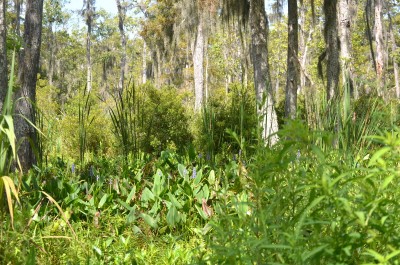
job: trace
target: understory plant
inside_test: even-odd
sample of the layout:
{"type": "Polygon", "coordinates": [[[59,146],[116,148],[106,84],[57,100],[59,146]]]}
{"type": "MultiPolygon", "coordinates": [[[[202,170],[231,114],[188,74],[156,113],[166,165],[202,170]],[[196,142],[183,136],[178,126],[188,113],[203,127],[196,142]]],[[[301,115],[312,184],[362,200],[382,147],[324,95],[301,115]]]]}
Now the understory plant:
{"type": "Polygon", "coordinates": [[[212,223],[213,230],[206,236],[208,249],[200,257],[201,262],[215,264],[399,264],[400,246],[399,225],[397,221],[400,211],[396,198],[400,196],[398,164],[400,141],[399,129],[371,138],[379,149],[354,163],[348,163],[348,155],[334,147],[322,149],[318,142],[328,138],[323,134],[311,131],[301,122],[293,122],[286,125],[280,133],[282,141],[272,149],[260,147],[254,160],[242,174],[242,192],[236,192],[226,200],[215,202],[216,216],[212,223]]]}
{"type": "Polygon", "coordinates": [[[12,194],[18,202],[19,201],[18,192],[14,184],[14,181],[8,176],[12,165],[14,162],[20,170],[21,168],[17,154],[17,148],[16,137],[14,129],[13,114],[14,107],[12,95],[14,82],[14,73],[15,53],[14,51],[9,82],[5,100],[2,107],[2,111],[0,115],[0,191],[0,214],[4,215],[5,206],[4,199],[6,198],[11,220],[11,224],[13,227],[13,221],[14,217],[13,210],[13,205],[12,194]],[[3,196],[5,190],[6,197],[3,196]]]}

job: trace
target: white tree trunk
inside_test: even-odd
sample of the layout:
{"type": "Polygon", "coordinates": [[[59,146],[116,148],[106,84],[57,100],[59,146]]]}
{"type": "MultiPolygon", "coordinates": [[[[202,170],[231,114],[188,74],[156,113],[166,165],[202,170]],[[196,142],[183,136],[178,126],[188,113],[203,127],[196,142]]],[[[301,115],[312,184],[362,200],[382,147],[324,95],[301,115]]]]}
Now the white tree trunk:
{"type": "Polygon", "coordinates": [[[375,31],[376,53],[376,66],[378,85],[378,94],[383,96],[383,89],[385,85],[384,75],[385,73],[384,65],[385,67],[385,51],[383,35],[383,4],[382,0],[375,0],[375,31]]]}
{"type": "Polygon", "coordinates": [[[254,80],[257,104],[258,105],[257,109],[262,129],[262,137],[268,145],[272,146],[278,142],[279,138],[275,133],[278,131],[278,125],[276,112],[274,106],[274,101],[272,95],[272,91],[271,80],[269,70],[267,40],[268,42],[268,22],[265,10],[264,0],[252,0],[250,3],[250,13],[251,43],[251,57],[254,69],[254,80]]]}
{"type": "Polygon", "coordinates": [[[196,37],[193,54],[194,72],[194,77],[195,99],[195,104],[194,108],[197,112],[201,110],[203,104],[204,90],[204,68],[203,64],[204,60],[204,43],[203,26],[203,22],[202,17],[200,14],[198,25],[196,37]]]}
{"type": "MultiPolygon", "coordinates": [[[[351,89],[356,89],[353,83],[354,81],[354,68],[352,64],[353,61],[352,56],[351,33],[351,12],[352,8],[351,4],[349,0],[339,0],[338,4],[339,6],[338,10],[339,20],[339,32],[340,46],[341,68],[342,72],[343,84],[349,84],[351,89]]],[[[354,90],[354,97],[357,98],[358,94],[356,90],[354,90]]]]}
{"type": "MultiPolygon", "coordinates": [[[[400,82],[399,77],[400,79],[399,72],[399,67],[397,62],[395,58],[393,58],[394,77],[395,84],[396,94],[397,99],[400,99],[400,82]]],[[[390,17],[390,30],[389,35],[390,33],[391,47],[392,53],[394,53],[397,51],[397,47],[394,32],[393,25],[390,17]]]]}

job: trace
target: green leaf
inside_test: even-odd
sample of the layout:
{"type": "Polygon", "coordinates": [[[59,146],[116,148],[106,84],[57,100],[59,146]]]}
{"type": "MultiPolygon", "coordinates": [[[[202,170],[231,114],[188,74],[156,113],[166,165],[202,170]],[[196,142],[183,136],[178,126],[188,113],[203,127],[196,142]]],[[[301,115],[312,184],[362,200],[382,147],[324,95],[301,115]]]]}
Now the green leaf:
{"type": "Polygon", "coordinates": [[[163,191],[163,174],[159,168],[154,176],[154,182],[153,186],[152,191],[155,197],[156,196],[160,196],[163,191]]]}
{"type": "Polygon", "coordinates": [[[181,209],[182,208],[182,204],[180,203],[179,202],[173,194],[169,193],[168,194],[169,198],[173,206],[174,206],[178,209],[181,209]]]}
{"type": "Polygon", "coordinates": [[[195,207],[200,215],[204,220],[208,220],[208,216],[204,213],[203,209],[197,205],[195,205],[195,207]]]}
{"type": "Polygon", "coordinates": [[[392,175],[389,175],[391,176],[386,177],[380,188],[382,190],[384,190],[390,183],[394,178],[396,176],[392,175]]]}
{"type": "Polygon", "coordinates": [[[129,204],[131,201],[136,192],[136,186],[133,186],[133,187],[127,198],[125,202],[129,204]]]}
{"type": "Polygon", "coordinates": [[[366,252],[362,253],[365,255],[368,255],[374,257],[374,259],[378,260],[380,263],[384,263],[385,261],[385,257],[380,254],[377,252],[373,250],[369,249],[367,249],[366,252]]]}
{"type": "Polygon", "coordinates": [[[178,169],[180,176],[186,180],[187,182],[188,178],[188,172],[185,166],[181,164],[178,164],[178,169]]]}
{"type": "Polygon", "coordinates": [[[146,202],[150,200],[154,201],[155,199],[155,197],[152,191],[151,191],[146,187],[143,191],[141,196],[141,200],[142,202],[146,202]]]}
{"type": "Polygon", "coordinates": [[[215,184],[216,177],[215,176],[215,171],[213,170],[211,170],[209,174],[208,181],[211,186],[215,184]]]}
{"type": "Polygon", "coordinates": [[[305,221],[305,219],[308,213],[322,201],[325,197],[326,196],[320,196],[312,201],[305,209],[301,211],[301,214],[298,222],[296,225],[295,231],[297,236],[301,235],[300,234],[301,227],[302,227],[305,221]]]}
{"type": "Polygon", "coordinates": [[[382,148],[376,152],[374,154],[370,160],[368,164],[368,167],[375,165],[379,163],[381,164],[383,160],[380,158],[383,156],[392,149],[389,147],[384,147],[382,148]]]}
{"type": "Polygon", "coordinates": [[[201,169],[197,172],[196,177],[193,182],[193,183],[196,187],[201,181],[202,177],[202,169],[201,169]]]}
{"type": "Polygon", "coordinates": [[[395,251],[388,255],[385,259],[387,261],[400,254],[400,250],[396,250],[398,251],[395,251]]]}
{"type": "Polygon", "coordinates": [[[327,244],[317,247],[310,251],[304,252],[302,255],[302,261],[304,262],[316,254],[320,252],[328,246],[328,244],[327,244]]]}
{"type": "Polygon", "coordinates": [[[361,211],[357,211],[354,213],[358,218],[359,224],[364,227],[365,225],[366,227],[366,224],[365,213],[361,211]]]}
{"type": "Polygon", "coordinates": [[[101,209],[107,200],[108,196],[108,194],[104,194],[100,201],[98,205],[98,208],[101,209]]]}
{"type": "Polygon", "coordinates": [[[94,245],[92,247],[96,254],[101,257],[103,254],[101,250],[101,249],[94,245]]]}
{"type": "Polygon", "coordinates": [[[179,223],[180,219],[179,214],[175,206],[173,205],[172,205],[169,210],[167,214],[166,220],[167,218],[167,224],[172,227],[175,227],[176,224],[179,223]]]}
{"type": "Polygon", "coordinates": [[[150,226],[155,229],[159,228],[158,227],[157,221],[152,217],[151,216],[144,213],[143,213],[140,215],[146,223],[150,226]]]}
{"type": "Polygon", "coordinates": [[[133,207],[132,207],[127,203],[118,198],[117,201],[126,209],[130,211],[131,211],[133,207]]]}

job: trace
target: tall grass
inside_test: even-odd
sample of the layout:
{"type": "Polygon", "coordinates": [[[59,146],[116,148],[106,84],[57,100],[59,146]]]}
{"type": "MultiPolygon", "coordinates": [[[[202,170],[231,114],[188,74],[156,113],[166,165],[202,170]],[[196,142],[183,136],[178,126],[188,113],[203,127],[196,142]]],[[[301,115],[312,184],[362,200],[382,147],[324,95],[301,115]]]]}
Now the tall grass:
{"type": "Polygon", "coordinates": [[[81,168],[84,168],[83,167],[85,160],[85,155],[87,148],[87,134],[88,128],[93,122],[95,118],[94,115],[91,119],[90,116],[92,104],[90,100],[90,91],[86,93],[86,89],[84,89],[83,96],[83,103],[80,98],[78,106],[79,129],[79,155],[81,168]]]}
{"type": "Polygon", "coordinates": [[[10,214],[12,227],[14,218],[13,211],[13,203],[11,195],[19,202],[18,192],[12,179],[8,175],[10,171],[12,164],[16,163],[21,172],[21,166],[18,159],[17,153],[16,134],[15,136],[13,117],[14,105],[12,97],[13,92],[14,80],[15,50],[14,52],[12,60],[10,77],[6,97],[3,106],[2,112],[0,116],[0,191],[0,209],[4,211],[4,198],[3,193],[5,190],[7,203],[10,214]]]}
{"type": "Polygon", "coordinates": [[[110,108],[110,114],[114,129],[114,132],[120,144],[121,152],[125,159],[126,160],[132,152],[136,158],[138,153],[137,138],[137,123],[136,112],[139,112],[140,108],[139,102],[137,99],[136,89],[134,84],[130,85],[130,81],[127,88],[123,90],[125,92],[118,91],[117,95],[113,97],[115,108],[110,108]]]}

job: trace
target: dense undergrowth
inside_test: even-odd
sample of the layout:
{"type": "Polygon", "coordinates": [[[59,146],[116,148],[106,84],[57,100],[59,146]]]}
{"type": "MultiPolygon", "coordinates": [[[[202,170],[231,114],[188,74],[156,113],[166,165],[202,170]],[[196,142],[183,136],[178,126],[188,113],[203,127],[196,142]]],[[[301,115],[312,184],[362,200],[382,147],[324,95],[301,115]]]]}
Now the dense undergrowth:
{"type": "MultiPolygon", "coordinates": [[[[327,105],[304,100],[304,113],[298,114],[305,120],[282,121],[278,144],[268,148],[258,136],[253,98],[248,89],[239,86],[233,87],[228,98],[215,94],[199,117],[186,111],[183,103],[188,98],[171,88],[160,90],[148,86],[137,89],[133,88],[100,103],[91,95],[80,95],[54,120],[45,119],[53,110],[42,110],[40,159],[39,164],[23,176],[10,172],[11,163],[4,169],[1,188],[5,188],[7,194],[1,201],[0,260],[2,264],[400,264],[399,185],[400,133],[396,103],[387,104],[379,99],[362,98],[356,101],[345,95],[335,104],[327,105]],[[102,104],[107,104],[110,118],[107,122],[96,120],[96,116],[104,115],[102,104]],[[13,191],[12,182],[18,190],[13,191]]],[[[9,112],[3,111],[1,118],[2,159],[9,162],[15,159],[9,112]]]]}

